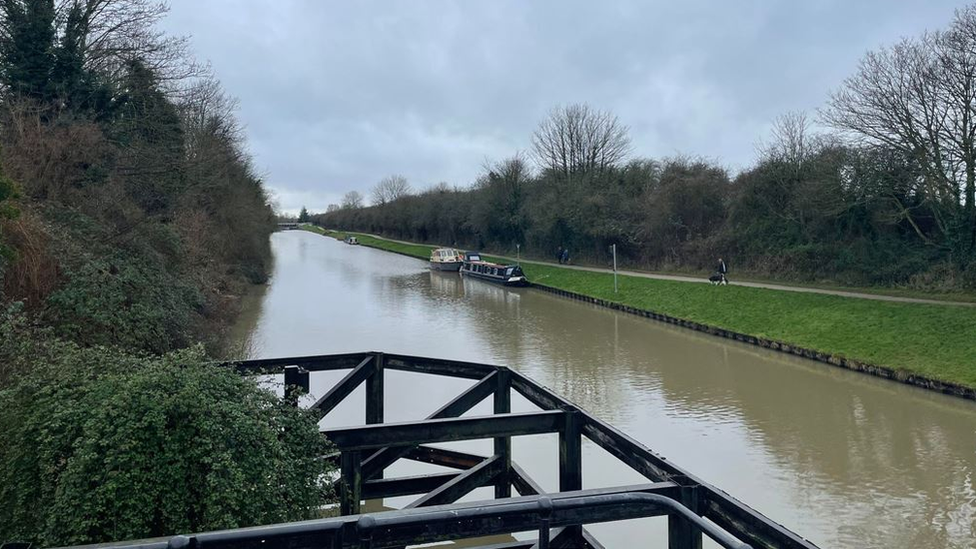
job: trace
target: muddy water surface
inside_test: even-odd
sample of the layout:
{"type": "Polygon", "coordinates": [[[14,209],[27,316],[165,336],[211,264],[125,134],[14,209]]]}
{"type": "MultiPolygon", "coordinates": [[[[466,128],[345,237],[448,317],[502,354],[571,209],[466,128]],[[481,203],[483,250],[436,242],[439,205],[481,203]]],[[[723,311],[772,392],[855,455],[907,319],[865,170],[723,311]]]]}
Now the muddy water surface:
{"type": "MultiPolygon", "coordinates": [[[[248,337],[253,358],[377,350],[501,364],[516,368],[822,547],[976,548],[976,404],[587,305],[528,289],[508,289],[446,273],[431,273],[423,261],[343,243],[311,233],[292,231],[273,234],[275,272],[269,288],[247,308],[239,330],[248,337]]],[[[386,413],[388,421],[421,418],[463,390],[470,382],[388,372],[386,413]]],[[[514,457],[547,489],[556,489],[555,436],[516,438],[514,457]]],[[[647,539],[645,547],[666,547],[662,518],[591,527],[608,547],[634,547],[634,539],[647,539]]],[[[587,488],[642,481],[593,445],[584,446],[584,483],[587,488]]],[[[334,425],[359,423],[363,420],[361,391],[325,421],[334,425]]],[[[313,375],[312,397],[322,394],[341,372],[313,375]]],[[[390,474],[418,473],[418,464],[396,465],[390,474]]],[[[457,445],[476,451],[490,452],[490,441],[457,445]]],[[[492,497],[488,489],[480,489],[469,498],[492,497]]],[[[410,500],[385,500],[386,506],[398,506],[410,500]]],[[[529,406],[515,398],[516,412],[529,406]]],[[[488,413],[484,405],[471,413],[488,413]]]]}

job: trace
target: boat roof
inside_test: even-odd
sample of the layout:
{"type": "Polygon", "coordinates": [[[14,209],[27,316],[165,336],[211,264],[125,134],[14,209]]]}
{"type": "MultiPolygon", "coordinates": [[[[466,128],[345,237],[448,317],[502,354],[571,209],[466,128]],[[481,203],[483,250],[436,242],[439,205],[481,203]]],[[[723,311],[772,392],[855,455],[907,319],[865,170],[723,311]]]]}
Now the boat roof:
{"type": "Polygon", "coordinates": [[[495,263],[487,261],[470,261],[467,263],[485,265],[496,267],[501,267],[506,268],[519,266],[515,264],[505,264],[495,263]]]}

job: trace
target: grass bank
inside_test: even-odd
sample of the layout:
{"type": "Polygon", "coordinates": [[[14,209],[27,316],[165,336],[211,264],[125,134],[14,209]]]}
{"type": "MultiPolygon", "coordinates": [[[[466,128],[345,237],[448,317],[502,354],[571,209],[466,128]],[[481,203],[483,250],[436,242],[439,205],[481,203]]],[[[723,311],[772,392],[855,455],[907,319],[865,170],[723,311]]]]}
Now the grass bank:
{"type": "MultiPolygon", "coordinates": [[[[623,276],[619,276],[619,293],[614,293],[612,275],[527,263],[522,266],[531,282],[762,338],[783,342],[836,356],[887,367],[942,381],[976,388],[976,308],[955,306],[908,304],[735,286],[715,287],[710,285],[623,276]]],[[[432,246],[397,243],[355,233],[361,244],[424,259],[428,258],[432,246]]],[[[342,239],[345,234],[325,231],[316,227],[308,230],[342,239]]]]}

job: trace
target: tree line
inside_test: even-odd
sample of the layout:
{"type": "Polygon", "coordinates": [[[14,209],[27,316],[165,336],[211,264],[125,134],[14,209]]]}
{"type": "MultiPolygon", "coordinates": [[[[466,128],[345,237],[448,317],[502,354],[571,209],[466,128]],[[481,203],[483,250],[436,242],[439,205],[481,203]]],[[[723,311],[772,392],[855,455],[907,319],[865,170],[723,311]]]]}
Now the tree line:
{"type": "Polygon", "coordinates": [[[7,198],[7,218],[0,226],[0,242],[5,253],[0,268],[0,295],[4,302],[21,302],[42,324],[54,326],[61,335],[83,344],[120,344],[126,348],[163,352],[205,339],[215,351],[245,284],[265,280],[271,260],[268,236],[275,224],[266,192],[245,151],[242,131],[234,113],[236,106],[209,71],[192,61],[185,40],[165,36],[154,26],[167,10],[159,1],[142,0],[2,0],[0,8],[0,162],[7,184],[0,186],[0,200],[16,191],[18,199],[7,198]]]}
{"type": "Polygon", "coordinates": [[[721,255],[740,271],[799,280],[826,280],[848,284],[899,285],[941,289],[976,288],[976,9],[970,7],[958,11],[949,27],[869,52],[814,118],[802,113],[789,113],[776,120],[752,167],[734,174],[721,165],[696,157],[650,159],[633,156],[628,129],[611,113],[580,104],[554,108],[533,133],[531,149],[501,161],[487,163],[472,188],[458,189],[442,184],[418,193],[384,194],[378,184],[370,207],[356,190],[311,219],[325,226],[376,233],[405,239],[503,251],[513,251],[516,244],[537,257],[550,257],[558,247],[568,247],[576,258],[597,263],[607,262],[611,243],[626,264],[651,269],[708,270],[721,255]]]}
{"type": "Polygon", "coordinates": [[[328,451],[313,415],[284,403],[258,381],[214,365],[211,356],[227,356],[225,333],[248,286],[266,280],[271,262],[269,236],[275,225],[267,193],[247,153],[234,102],[207,68],[192,61],[186,40],[165,35],[156,27],[167,7],[157,0],[0,0],[0,411],[0,542],[19,541],[49,546],[104,542],[313,518],[328,499],[331,466],[319,457],[328,451]]]}

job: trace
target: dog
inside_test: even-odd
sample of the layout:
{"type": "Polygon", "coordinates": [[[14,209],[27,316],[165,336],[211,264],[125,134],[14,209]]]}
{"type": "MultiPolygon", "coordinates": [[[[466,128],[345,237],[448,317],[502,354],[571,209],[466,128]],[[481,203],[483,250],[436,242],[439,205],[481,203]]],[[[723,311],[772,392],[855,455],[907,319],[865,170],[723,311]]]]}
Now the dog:
{"type": "Polygon", "coordinates": [[[709,280],[712,285],[728,285],[728,281],[724,274],[720,273],[715,273],[709,277],[709,280]]]}

